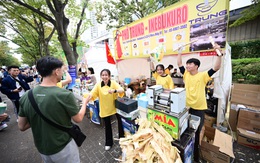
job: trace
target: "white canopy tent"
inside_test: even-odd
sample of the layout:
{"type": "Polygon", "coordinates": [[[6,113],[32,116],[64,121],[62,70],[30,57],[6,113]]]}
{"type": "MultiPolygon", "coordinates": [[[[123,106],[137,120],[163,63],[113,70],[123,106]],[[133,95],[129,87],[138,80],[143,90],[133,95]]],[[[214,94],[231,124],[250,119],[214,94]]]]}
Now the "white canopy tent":
{"type": "Polygon", "coordinates": [[[104,47],[103,48],[95,47],[91,47],[84,55],[86,63],[87,63],[88,67],[92,67],[93,68],[95,72],[95,76],[98,82],[99,80],[100,82],[100,72],[104,69],[109,69],[111,71],[111,75],[116,76],[118,76],[118,74],[116,66],[117,65],[111,64],[107,62],[106,51],[104,47]]]}
{"type": "MultiPolygon", "coordinates": [[[[126,78],[132,78],[133,81],[141,75],[143,75],[147,77],[145,78],[150,78],[150,64],[147,60],[147,58],[136,58],[134,59],[128,59],[122,60],[117,63],[118,65],[118,70],[119,80],[122,81],[126,78]]],[[[214,56],[204,56],[200,57],[198,53],[190,53],[188,54],[183,54],[182,58],[184,66],[186,62],[186,61],[191,58],[197,58],[201,61],[201,65],[199,69],[199,71],[204,71],[209,69],[213,67],[215,58],[214,56]]],[[[171,64],[176,68],[179,70],[177,64],[177,55],[172,55],[168,56],[164,56],[161,62],[157,63],[163,64],[165,68],[170,64],[171,64]]]]}

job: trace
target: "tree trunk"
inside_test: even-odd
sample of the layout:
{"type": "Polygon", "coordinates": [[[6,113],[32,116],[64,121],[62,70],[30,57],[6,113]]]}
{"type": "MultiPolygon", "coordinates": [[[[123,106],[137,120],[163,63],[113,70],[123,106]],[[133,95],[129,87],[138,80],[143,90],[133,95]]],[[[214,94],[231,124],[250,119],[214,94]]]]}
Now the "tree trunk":
{"type": "Polygon", "coordinates": [[[56,29],[58,33],[58,39],[61,44],[63,50],[65,54],[66,60],[67,58],[68,65],[76,65],[77,63],[78,54],[77,54],[76,50],[74,51],[69,43],[66,31],[67,31],[67,26],[68,28],[69,21],[65,16],[64,14],[60,13],[56,15],[55,14],[56,20],[56,29]]]}
{"type": "Polygon", "coordinates": [[[59,36],[58,39],[61,44],[63,50],[65,54],[65,56],[67,60],[69,65],[76,65],[77,61],[77,59],[74,55],[75,52],[73,52],[70,45],[68,39],[67,41],[67,37],[61,36],[59,36]]]}

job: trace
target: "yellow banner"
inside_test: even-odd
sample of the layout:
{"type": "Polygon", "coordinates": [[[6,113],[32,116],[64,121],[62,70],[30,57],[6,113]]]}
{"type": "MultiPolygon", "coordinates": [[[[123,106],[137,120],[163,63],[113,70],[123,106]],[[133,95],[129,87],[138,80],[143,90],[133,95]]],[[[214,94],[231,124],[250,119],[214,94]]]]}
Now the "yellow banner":
{"type": "Polygon", "coordinates": [[[222,48],[225,47],[227,32],[229,8],[229,0],[189,0],[185,1],[179,2],[173,5],[159,11],[118,29],[114,31],[116,59],[123,59],[147,57],[151,54],[156,55],[157,58],[161,58],[165,55],[177,54],[177,49],[181,46],[184,53],[206,51],[212,49],[212,44],[209,38],[211,36],[214,42],[218,43],[222,48]]]}

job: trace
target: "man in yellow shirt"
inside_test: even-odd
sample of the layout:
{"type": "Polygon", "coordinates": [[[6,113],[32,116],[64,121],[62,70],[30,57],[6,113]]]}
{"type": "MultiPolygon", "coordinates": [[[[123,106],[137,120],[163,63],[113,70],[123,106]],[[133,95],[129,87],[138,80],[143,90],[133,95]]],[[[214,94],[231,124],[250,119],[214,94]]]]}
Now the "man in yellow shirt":
{"type": "MultiPolygon", "coordinates": [[[[205,89],[207,83],[211,78],[211,77],[214,73],[220,69],[221,65],[221,57],[217,56],[214,67],[207,71],[202,72],[198,72],[198,69],[200,65],[200,61],[198,59],[194,58],[187,60],[186,65],[186,70],[184,67],[182,63],[182,57],[180,51],[179,52],[177,58],[177,64],[180,70],[180,71],[183,75],[183,79],[185,84],[186,94],[186,106],[190,108],[189,113],[198,116],[202,119],[201,120],[200,124],[197,130],[195,135],[194,154],[194,160],[195,162],[199,162],[199,144],[200,132],[203,126],[204,122],[204,112],[207,108],[207,104],[206,100],[205,89]]],[[[217,49],[221,51],[220,46],[216,44],[215,43],[214,49],[217,49]]]]}

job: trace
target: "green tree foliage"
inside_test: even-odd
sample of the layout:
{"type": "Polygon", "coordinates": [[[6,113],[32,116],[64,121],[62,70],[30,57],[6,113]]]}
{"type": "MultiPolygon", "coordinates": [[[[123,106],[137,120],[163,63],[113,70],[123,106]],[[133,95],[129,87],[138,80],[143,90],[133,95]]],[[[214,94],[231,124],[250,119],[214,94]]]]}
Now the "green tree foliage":
{"type": "Polygon", "coordinates": [[[235,22],[230,25],[230,27],[233,27],[238,26],[242,24],[247,22],[248,21],[256,19],[260,14],[260,5],[259,0],[252,0],[253,5],[252,5],[247,9],[242,12],[242,17],[241,17],[235,21],[235,22]]]}
{"type": "Polygon", "coordinates": [[[8,46],[8,42],[6,41],[0,41],[0,66],[4,66],[3,65],[7,66],[12,65],[16,65],[20,66],[20,63],[17,58],[15,58],[11,55],[10,54],[10,48],[8,46]]]}
{"type": "Polygon", "coordinates": [[[260,66],[260,58],[247,58],[243,59],[240,59],[232,60],[232,70],[233,82],[238,83],[236,82],[241,82],[251,84],[260,84],[260,72],[259,74],[260,66]]]}
{"type": "Polygon", "coordinates": [[[162,8],[169,6],[177,2],[179,0],[106,0],[108,1],[99,2],[95,2],[94,5],[96,10],[96,14],[97,20],[100,23],[106,23],[108,29],[114,28],[118,28],[130,23],[131,23],[136,20],[142,18],[155,12],[161,9],[162,8]]]}
{"type": "Polygon", "coordinates": [[[50,52],[48,46],[51,38],[54,33],[55,29],[50,26],[45,20],[34,13],[30,10],[24,10],[24,7],[18,5],[9,1],[5,2],[1,1],[0,4],[3,8],[3,12],[1,14],[1,20],[7,29],[8,27],[13,33],[8,35],[5,34],[0,36],[9,40],[20,47],[15,52],[22,54],[23,62],[27,64],[31,65],[35,64],[36,60],[41,57],[45,55],[50,55],[50,52]]]}
{"type": "Polygon", "coordinates": [[[230,45],[232,49],[232,59],[250,58],[260,58],[260,53],[259,48],[260,50],[260,40],[250,40],[248,41],[242,41],[231,43],[230,44],[230,45]]]}
{"type": "MultiPolygon", "coordinates": [[[[8,2],[15,4],[21,7],[23,7],[24,11],[28,10],[46,21],[48,25],[53,27],[57,32],[57,37],[59,41],[63,51],[64,52],[69,65],[76,65],[78,56],[76,49],[80,35],[83,31],[89,25],[89,21],[85,19],[85,10],[88,5],[88,0],[81,0],[81,4],[77,4],[78,1],[74,0],[36,0],[38,1],[32,0],[9,0],[8,2]],[[68,27],[70,24],[74,27],[75,31],[73,36],[70,35],[68,31],[68,27]],[[70,14],[74,14],[73,17],[69,19],[70,14]],[[71,41],[69,40],[70,36],[72,38],[71,41]],[[68,11],[68,13],[65,12],[68,11]]],[[[8,1],[5,0],[4,4],[8,1]]]]}

